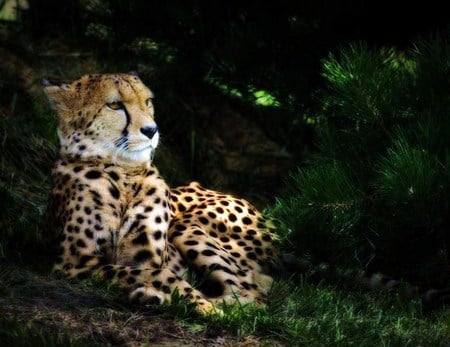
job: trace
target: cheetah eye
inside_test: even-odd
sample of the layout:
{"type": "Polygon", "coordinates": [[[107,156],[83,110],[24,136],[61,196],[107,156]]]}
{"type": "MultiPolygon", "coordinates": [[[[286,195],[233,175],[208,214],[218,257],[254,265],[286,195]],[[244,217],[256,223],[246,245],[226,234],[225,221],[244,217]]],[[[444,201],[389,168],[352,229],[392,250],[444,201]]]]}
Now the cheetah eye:
{"type": "Polygon", "coordinates": [[[106,102],[106,106],[112,110],[119,110],[123,109],[123,105],[122,103],[118,101],[113,101],[115,102],[107,103],[106,102]]]}
{"type": "Polygon", "coordinates": [[[152,105],[152,98],[148,98],[146,101],[146,105],[148,108],[152,107],[153,103],[152,105]]]}

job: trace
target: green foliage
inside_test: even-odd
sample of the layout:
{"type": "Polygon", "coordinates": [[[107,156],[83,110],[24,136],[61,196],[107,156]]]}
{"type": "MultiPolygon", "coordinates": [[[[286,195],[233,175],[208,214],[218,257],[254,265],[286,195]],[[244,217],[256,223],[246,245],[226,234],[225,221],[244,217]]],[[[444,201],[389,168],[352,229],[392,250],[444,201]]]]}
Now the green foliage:
{"type": "Polygon", "coordinates": [[[450,186],[448,164],[450,144],[448,134],[450,130],[449,104],[450,100],[448,73],[450,62],[450,45],[441,38],[432,38],[415,44],[414,50],[405,53],[390,49],[373,50],[362,44],[342,49],[338,56],[330,55],[323,63],[323,75],[328,86],[322,95],[322,112],[319,116],[319,152],[311,157],[311,164],[299,170],[288,184],[292,196],[280,200],[274,209],[274,214],[284,221],[288,242],[300,253],[309,252],[312,259],[319,262],[331,260],[339,264],[350,263],[417,281],[421,284],[450,285],[450,277],[445,275],[450,252],[449,215],[450,202],[448,192],[450,186]]]}
{"type": "Polygon", "coordinates": [[[287,237],[289,241],[293,243],[299,256],[303,257],[307,255],[313,261],[331,260],[338,255],[345,255],[357,246],[354,230],[360,221],[362,212],[363,194],[351,174],[340,163],[336,162],[300,170],[292,176],[291,187],[295,187],[292,197],[286,200],[279,200],[272,211],[284,224],[289,229],[287,237]],[[296,189],[300,187],[304,188],[301,192],[296,189]]]}
{"type": "MultiPolygon", "coordinates": [[[[440,172],[441,169],[445,169],[432,155],[423,148],[412,147],[404,137],[400,137],[394,141],[393,147],[388,149],[386,156],[380,159],[379,163],[378,174],[375,181],[375,187],[379,193],[379,197],[393,210],[400,212],[408,212],[404,215],[399,217],[403,219],[411,217],[413,222],[416,221],[419,223],[418,217],[422,217],[424,212],[436,212],[439,216],[439,206],[440,198],[444,192],[444,189],[447,185],[440,172]]],[[[432,223],[437,217],[434,213],[424,220],[421,222],[427,224],[432,223]]]]}

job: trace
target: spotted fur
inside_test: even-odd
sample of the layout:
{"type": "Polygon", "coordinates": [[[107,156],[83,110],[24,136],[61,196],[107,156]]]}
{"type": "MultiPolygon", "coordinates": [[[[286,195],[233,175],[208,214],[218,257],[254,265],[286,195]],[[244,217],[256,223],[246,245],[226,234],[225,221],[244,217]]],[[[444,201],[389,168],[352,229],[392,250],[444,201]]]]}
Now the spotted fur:
{"type": "Polygon", "coordinates": [[[127,291],[131,300],[156,303],[170,302],[174,290],[196,304],[199,312],[212,312],[222,301],[263,302],[273,280],[264,270],[273,257],[273,226],[265,217],[245,200],[206,189],[194,182],[187,186],[170,189],[152,164],[153,154],[158,144],[159,134],[154,118],[152,93],[135,74],[85,75],[71,84],[54,85],[45,80],[45,90],[53,107],[59,115],[58,133],[60,140],[60,153],[53,169],[53,187],[49,209],[60,235],[60,244],[54,268],[70,277],[84,278],[94,273],[117,283],[127,291]],[[194,273],[197,280],[189,282],[189,273],[194,273]]]}

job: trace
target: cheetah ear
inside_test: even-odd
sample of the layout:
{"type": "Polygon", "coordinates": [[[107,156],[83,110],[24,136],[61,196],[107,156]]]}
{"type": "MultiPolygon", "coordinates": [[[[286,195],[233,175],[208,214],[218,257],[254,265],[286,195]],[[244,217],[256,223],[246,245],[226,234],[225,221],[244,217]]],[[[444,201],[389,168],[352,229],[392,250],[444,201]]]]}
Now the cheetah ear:
{"type": "Polygon", "coordinates": [[[51,104],[53,109],[57,112],[68,108],[71,97],[72,88],[70,84],[64,83],[52,82],[47,79],[42,79],[41,83],[44,89],[44,91],[48,98],[51,104]]]}

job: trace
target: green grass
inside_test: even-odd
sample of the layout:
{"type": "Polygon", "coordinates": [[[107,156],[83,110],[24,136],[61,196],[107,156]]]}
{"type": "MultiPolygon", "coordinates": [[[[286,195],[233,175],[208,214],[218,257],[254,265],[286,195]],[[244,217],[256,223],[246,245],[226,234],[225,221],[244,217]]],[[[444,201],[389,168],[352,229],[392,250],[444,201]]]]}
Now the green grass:
{"type": "Polygon", "coordinates": [[[225,304],[221,306],[223,313],[202,317],[195,314],[194,306],[174,294],[174,303],[153,308],[158,312],[168,314],[179,321],[190,331],[206,331],[208,335],[219,335],[225,331],[232,334],[240,341],[252,336],[261,341],[273,343],[312,346],[416,346],[420,345],[435,346],[450,346],[450,311],[444,310],[427,315],[422,313],[422,305],[419,300],[411,300],[399,293],[377,292],[367,292],[355,288],[348,290],[327,284],[311,284],[304,281],[296,282],[280,279],[275,281],[269,296],[267,306],[257,307],[252,304],[225,304]]]}
{"type": "Polygon", "coordinates": [[[0,338],[2,346],[33,347],[51,347],[55,346],[76,347],[80,347],[88,345],[93,346],[97,344],[93,344],[86,340],[81,339],[65,334],[61,335],[55,332],[54,333],[46,331],[45,327],[41,327],[31,321],[25,322],[13,319],[0,318],[0,338]]]}
{"type": "Polygon", "coordinates": [[[407,299],[398,294],[365,292],[354,289],[348,290],[327,284],[313,284],[302,281],[295,283],[289,280],[276,280],[269,295],[267,307],[256,307],[251,304],[222,305],[223,313],[203,317],[195,314],[193,305],[176,296],[173,304],[158,306],[128,305],[115,288],[100,280],[69,281],[49,276],[32,275],[15,270],[2,270],[0,274],[0,281],[3,285],[0,294],[0,306],[4,306],[8,314],[0,318],[0,339],[9,345],[22,346],[78,346],[88,341],[92,345],[113,344],[118,341],[128,341],[132,345],[146,343],[156,327],[164,327],[156,338],[187,341],[194,339],[204,341],[220,337],[237,344],[245,344],[250,340],[261,345],[328,346],[450,346],[450,312],[445,309],[424,315],[420,301],[407,299]],[[175,332],[165,335],[165,329],[176,326],[175,332]],[[45,302],[44,309],[35,308],[45,302]]]}
{"type": "Polygon", "coordinates": [[[276,282],[270,297],[268,306],[264,308],[234,306],[225,308],[223,316],[210,317],[209,327],[225,327],[239,336],[254,335],[266,338],[274,338],[286,343],[310,346],[399,346],[413,345],[444,346],[450,345],[450,330],[448,312],[425,318],[421,312],[421,305],[416,301],[407,301],[398,296],[377,298],[364,293],[353,293],[324,285],[313,285],[306,283],[295,285],[291,282],[276,282]]]}

